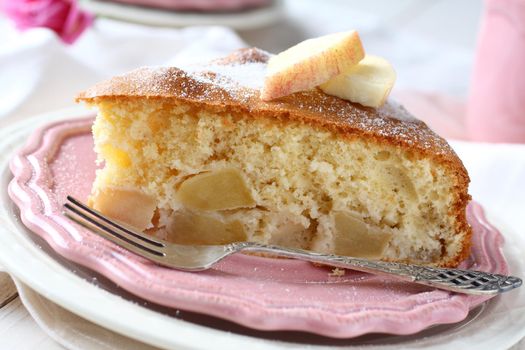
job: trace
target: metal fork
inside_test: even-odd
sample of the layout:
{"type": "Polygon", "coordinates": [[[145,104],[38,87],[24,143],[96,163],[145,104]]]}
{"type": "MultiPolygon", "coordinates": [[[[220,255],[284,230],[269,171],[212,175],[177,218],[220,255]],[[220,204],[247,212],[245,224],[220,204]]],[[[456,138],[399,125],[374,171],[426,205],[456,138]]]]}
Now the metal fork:
{"type": "Polygon", "coordinates": [[[335,267],[349,269],[391,277],[404,281],[412,282],[460,293],[482,295],[493,295],[509,291],[522,285],[522,279],[515,277],[470,270],[450,269],[371,260],[342,256],[321,254],[305,250],[247,242],[239,242],[222,245],[177,245],[136,231],[124,224],[111,220],[72,197],[68,196],[65,205],[65,214],[77,222],[89,228],[103,237],[124,248],[159,265],[185,271],[200,271],[208,269],[227,256],[241,251],[246,252],[268,253],[278,256],[314,262],[335,267]]]}

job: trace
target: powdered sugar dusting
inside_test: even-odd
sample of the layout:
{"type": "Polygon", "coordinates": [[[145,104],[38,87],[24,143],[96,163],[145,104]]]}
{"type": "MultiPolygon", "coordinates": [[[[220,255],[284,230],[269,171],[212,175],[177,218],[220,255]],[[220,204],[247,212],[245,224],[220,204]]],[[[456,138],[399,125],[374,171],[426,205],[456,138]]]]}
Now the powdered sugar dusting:
{"type": "Polygon", "coordinates": [[[400,103],[395,100],[389,99],[383,106],[377,109],[378,115],[382,118],[394,118],[401,121],[409,122],[413,122],[419,119],[411,115],[400,103]]]}
{"type": "MultiPolygon", "coordinates": [[[[260,62],[248,62],[242,63],[234,62],[227,64],[221,64],[215,63],[202,65],[202,64],[184,67],[184,71],[196,80],[205,83],[210,84],[223,89],[229,93],[234,97],[245,99],[255,94],[245,89],[259,91],[263,88],[266,70],[266,63],[260,62]]],[[[413,122],[418,120],[412,116],[397,101],[389,100],[383,106],[377,109],[377,117],[372,120],[363,120],[363,122],[373,123],[379,127],[383,126],[384,119],[392,118],[404,122],[413,122]]],[[[307,104],[300,105],[300,107],[316,113],[323,113],[332,105],[328,102],[315,105],[307,104]]],[[[333,110],[344,118],[343,113],[345,109],[333,110]]]]}
{"type": "Polygon", "coordinates": [[[366,107],[326,94],[315,88],[268,102],[262,101],[259,97],[259,92],[264,83],[266,64],[271,55],[261,50],[251,48],[239,50],[224,58],[205,64],[196,64],[178,68],[173,67],[141,68],[124,75],[99,84],[80,95],[79,99],[91,99],[96,97],[113,96],[173,97],[209,105],[234,106],[240,107],[255,115],[261,113],[285,119],[296,120],[334,129],[344,133],[358,133],[391,140],[415,148],[429,150],[434,154],[457,157],[445,140],[434,133],[422,122],[414,118],[397,102],[390,100],[383,106],[377,109],[366,107]]]}
{"type": "Polygon", "coordinates": [[[212,72],[220,79],[214,79],[212,82],[227,90],[234,90],[240,87],[256,90],[260,90],[263,85],[266,68],[266,64],[258,62],[258,63],[251,62],[243,64],[216,64],[185,67],[185,71],[197,79],[201,78],[204,72],[212,72]]]}

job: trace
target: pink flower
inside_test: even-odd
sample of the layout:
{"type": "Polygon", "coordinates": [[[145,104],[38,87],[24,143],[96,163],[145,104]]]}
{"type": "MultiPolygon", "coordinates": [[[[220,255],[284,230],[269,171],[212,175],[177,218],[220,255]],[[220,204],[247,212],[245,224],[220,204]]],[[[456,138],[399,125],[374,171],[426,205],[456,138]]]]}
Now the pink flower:
{"type": "Polygon", "coordinates": [[[0,0],[0,4],[5,14],[15,22],[17,28],[21,30],[36,27],[45,27],[50,29],[57,33],[63,41],[69,44],[73,43],[79,36],[92,22],[93,16],[81,10],[78,6],[76,0],[0,0]]]}

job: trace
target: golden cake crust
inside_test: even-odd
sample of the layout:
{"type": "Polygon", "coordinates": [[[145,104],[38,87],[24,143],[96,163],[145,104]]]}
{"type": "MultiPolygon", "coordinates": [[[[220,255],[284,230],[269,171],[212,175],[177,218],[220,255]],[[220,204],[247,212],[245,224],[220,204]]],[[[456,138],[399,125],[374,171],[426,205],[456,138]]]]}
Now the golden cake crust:
{"type": "Polygon", "coordinates": [[[447,266],[455,266],[469,255],[471,230],[466,220],[465,208],[470,198],[468,191],[469,177],[461,161],[445,140],[436,134],[423,122],[414,118],[403,108],[390,102],[377,109],[367,107],[323,93],[319,88],[297,93],[267,103],[259,98],[258,84],[262,84],[262,73],[270,55],[263,51],[252,48],[237,51],[222,59],[212,61],[209,66],[201,66],[195,71],[170,67],[141,68],[97,84],[77,96],[77,101],[93,103],[100,99],[107,99],[124,102],[134,98],[171,99],[175,102],[181,100],[197,109],[203,105],[217,112],[243,115],[248,114],[254,118],[305,123],[314,127],[326,129],[348,138],[365,138],[373,142],[393,147],[401,147],[416,158],[428,157],[444,167],[455,180],[456,199],[452,205],[450,214],[458,218],[456,232],[466,232],[466,238],[463,244],[463,250],[454,261],[449,261],[447,266]],[[245,69],[244,77],[239,77],[235,71],[245,69]],[[255,83],[246,81],[252,77],[255,83]]]}

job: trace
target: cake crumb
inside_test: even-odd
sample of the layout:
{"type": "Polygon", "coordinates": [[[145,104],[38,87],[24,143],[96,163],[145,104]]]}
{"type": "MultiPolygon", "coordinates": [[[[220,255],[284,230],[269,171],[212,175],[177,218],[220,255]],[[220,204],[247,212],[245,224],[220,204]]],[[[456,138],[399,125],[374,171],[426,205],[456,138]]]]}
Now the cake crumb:
{"type": "Polygon", "coordinates": [[[335,268],[328,274],[331,277],[340,277],[344,276],[346,271],[345,269],[335,268]]]}

